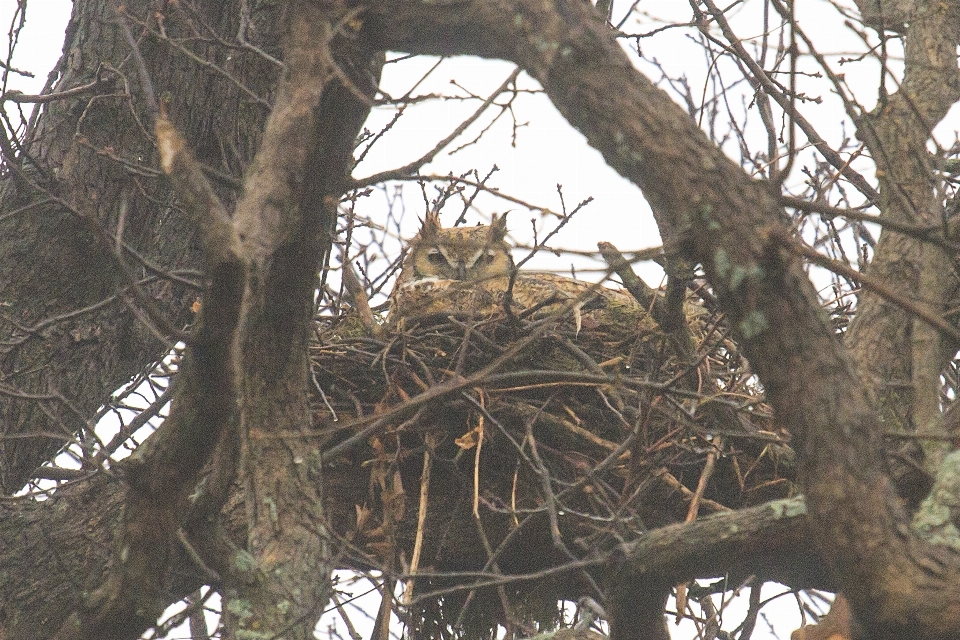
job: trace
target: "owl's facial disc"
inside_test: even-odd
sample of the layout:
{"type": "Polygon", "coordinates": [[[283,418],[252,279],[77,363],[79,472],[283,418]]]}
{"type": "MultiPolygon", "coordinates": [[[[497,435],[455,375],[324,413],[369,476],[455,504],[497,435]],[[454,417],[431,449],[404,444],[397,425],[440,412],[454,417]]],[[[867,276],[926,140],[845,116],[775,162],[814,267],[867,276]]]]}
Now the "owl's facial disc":
{"type": "Polygon", "coordinates": [[[486,250],[482,248],[472,254],[465,260],[465,264],[466,268],[473,268],[477,263],[480,258],[485,254],[486,250]]]}
{"type": "Polygon", "coordinates": [[[459,280],[467,280],[466,269],[472,266],[474,259],[467,265],[463,260],[459,260],[454,256],[442,245],[437,247],[431,247],[427,252],[427,260],[443,272],[454,271],[447,276],[459,280]]]}

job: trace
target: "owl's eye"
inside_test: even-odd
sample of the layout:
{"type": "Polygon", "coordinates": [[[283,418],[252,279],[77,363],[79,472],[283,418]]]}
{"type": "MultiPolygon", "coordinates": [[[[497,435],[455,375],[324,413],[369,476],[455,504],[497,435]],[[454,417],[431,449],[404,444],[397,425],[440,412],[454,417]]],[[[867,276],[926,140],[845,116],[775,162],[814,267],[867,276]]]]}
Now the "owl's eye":
{"type": "Polygon", "coordinates": [[[445,257],[442,254],[438,249],[430,249],[427,254],[427,260],[433,265],[438,266],[444,264],[446,261],[445,257]]]}
{"type": "Polygon", "coordinates": [[[482,263],[487,265],[491,264],[494,260],[496,256],[496,252],[492,250],[488,250],[481,258],[482,263]]]}

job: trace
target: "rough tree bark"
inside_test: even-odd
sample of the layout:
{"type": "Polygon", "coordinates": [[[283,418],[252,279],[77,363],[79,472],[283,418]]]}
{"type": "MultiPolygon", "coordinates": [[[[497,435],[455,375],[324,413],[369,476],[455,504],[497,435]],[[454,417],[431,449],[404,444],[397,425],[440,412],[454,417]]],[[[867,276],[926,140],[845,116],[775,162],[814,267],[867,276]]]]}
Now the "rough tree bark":
{"type": "MultiPolygon", "coordinates": [[[[157,136],[165,171],[172,174],[183,208],[193,217],[205,245],[205,274],[210,283],[175,390],[171,415],[132,461],[122,465],[127,485],[114,561],[104,583],[84,601],[66,595],[78,612],[60,628],[59,637],[135,637],[154,621],[173,595],[167,588],[177,530],[191,519],[196,528],[203,528],[221,507],[237,466],[235,441],[243,444],[243,477],[250,497],[246,530],[258,575],[236,568],[239,550],[230,557],[207,557],[225,584],[225,607],[243,615],[227,616],[231,633],[247,628],[308,637],[326,596],[329,567],[319,492],[319,459],[306,446],[263,437],[269,431],[309,428],[307,339],[312,331],[312,300],[318,270],[329,249],[338,199],[349,183],[353,143],[367,112],[382,59],[332,27],[340,18],[303,4],[290,8],[292,29],[288,49],[288,74],[248,185],[233,221],[200,173],[201,169],[166,120],[158,121],[157,136]],[[221,447],[206,490],[189,496],[199,513],[190,513],[187,497],[218,442],[221,447]],[[238,408],[242,433],[236,434],[238,408]]],[[[49,630],[63,610],[42,617],[11,612],[13,638],[35,633],[32,621],[49,630]]],[[[198,552],[217,547],[216,540],[199,540],[198,552]]],[[[53,502],[62,507],[72,501],[67,493],[53,502]]],[[[4,532],[23,541],[26,529],[4,532]]],[[[117,494],[98,483],[104,499],[117,494]]],[[[95,249],[110,251],[109,245],[101,241],[95,249]]]]}
{"type": "MultiPolygon", "coordinates": [[[[163,354],[172,327],[178,330],[191,321],[190,306],[199,294],[199,248],[193,231],[171,197],[170,189],[154,167],[155,145],[141,123],[150,121],[141,104],[139,82],[126,61],[131,50],[117,26],[117,6],[97,0],[77,0],[60,59],[48,82],[55,92],[88,87],[69,99],[49,102],[19,153],[9,141],[1,141],[5,159],[17,171],[1,185],[0,204],[5,213],[26,207],[0,221],[0,296],[6,302],[0,326],[5,346],[0,361],[4,379],[0,402],[0,491],[7,494],[20,490],[30,475],[78,431],[110,394],[163,354]],[[130,310],[143,305],[148,298],[170,325],[147,329],[130,310]],[[126,249],[117,257],[113,235],[121,228],[126,249]],[[181,270],[179,280],[159,273],[173,264],[181,270]]],[[[230,76],[190,61],[169,42],[146,35],[141,42],[154,84],[170,101],[170,106],[199,160],[225,174],[239,176],[257,148],[270,103],[250,96],[269,96],[279,70],[255,54],[238,53],[228,65],[230,76]]],[[[199,2],[195,18],[235,33],[240,3],[199,2]]],[[[260,28],[254,41],[269,50],[276,39],[268,28],[277,10],[262,10],[253,17],[260,28]]],[[[172,9],[165,18],[170,37],[190,33],[190,17],[172,9]]],[[[130,16],[147,16],[153,3],[137,0],[123,4],[130,16]]],[[[209,43],[195,51],[202,58],[222,59],[225,53],[209,43]]],[[[233,187],[218,190],[227,204],[236,200],[233,187]]]]}
{"type": "MultiPolygon", "coordinates": [[[[936,168],[926,149],[933,130],[960,96],[960,71],[957,66],[956,48],[960,40],[960,6],[956,3],[885,3],[884,11],[910,23],[905,29],[905,70],[900,88],[858,121],[858,134],[877,161],[883,217],[920,226],[947,228],[942,189],[934,175],[936,168]]],[[[935,435],[941,426],[940,375],[958,347],[932,327],[868,289],[859,295],[857,312],[845,338],[860,372],[868,372],[863,380],[877,396],[880,414],[890,427],[905,431],[917,429],[935,435]]],[[[952,258],[945,249],[911,236],[883,231],[867,273],[906,291],[915,292],[918,303],[940,316],[956,303],[956,278],[947,267],[952,258]]],[[[934,473],[944,450],[943,443],[926,447],[932,458],[926,468],[934,473]]]]}
{"type": "Polygon", "coordinates": [[[250,262],[238,364],[243,377],[240,398],[241,480],[244,486],[248,524],[248,550],[265,578],[255,583],[226,576],[228,587],[223,603],[229,637],[254,634],[275,635],[297,639],[313,638],[313,628],[329,596],[329,577],[333,569],[323,508],[320,452],[310,439],[278,436],[311,430],[309,341],[313,333],[313,299],[322,262],[329,253],[339,201],[349,183],[354,140],[366,118],[378,82],[381,57],[353,42],[356,34],[336,36],[333,29],[344,14],[297,1],[290,5],[290,24],[285,45],[286,74],[265,132],[263,146],[246,180],[245,195],[235,213],[236,226],[250,262]],[[348,70],[344,85],[332,65],[340,63],[348,70]]]}

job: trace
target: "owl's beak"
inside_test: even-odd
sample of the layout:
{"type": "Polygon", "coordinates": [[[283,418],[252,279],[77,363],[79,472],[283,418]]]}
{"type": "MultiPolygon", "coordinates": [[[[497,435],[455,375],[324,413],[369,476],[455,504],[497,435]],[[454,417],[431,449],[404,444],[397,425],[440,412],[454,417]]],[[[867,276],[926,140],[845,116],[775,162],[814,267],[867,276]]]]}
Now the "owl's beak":
{"type": "Polygon", "coordinates": [[[456,280],[466,280],[466,266],[463,260],[457,262],[456,267],[456,280]]]}

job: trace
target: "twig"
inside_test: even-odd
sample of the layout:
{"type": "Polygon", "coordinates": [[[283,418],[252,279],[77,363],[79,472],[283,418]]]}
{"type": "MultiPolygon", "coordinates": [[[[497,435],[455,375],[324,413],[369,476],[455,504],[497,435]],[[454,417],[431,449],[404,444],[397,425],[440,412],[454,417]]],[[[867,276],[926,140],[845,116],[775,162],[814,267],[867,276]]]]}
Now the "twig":
{"type": "Polygon", "coordinates": [[[136,40],[133,36],[129,26],[124,8],[118,8],[119,21],[125,38],[130,47],[132,55],[136,65],[140,80],[145,102],[148,110],[153,117],[157,117],[160,112],[150,76],[136,40]]]}
{"type": "Polygon", "coordinates": [[[336,590],[331,590],[331,599],[334,603],[335,608],[347,627],[348,634],[352,640],[362,640],[363,636],[357,631],[343,607],[336,590]]]}
{"type": "MultiPolygon", "coordinates": [[[[684,522],[689,523],[695,521],[698,515],[700,502],[708,482],[713,473],[717,456],[717,452],[721,444],[719,436],[715,442],[715,448],[709,452],[699,479],[698,486],[691,499],[686,517],[684,522]]],[[[687,607],[687,586],[684,582],[676,586],[676,622],[679,623],[683,616],[683,612],[687,607]]]]}
{"type": "Polygon", "coordinates": [[[372,335],[376,335],[379,328],[369,305],[369,302],[364,288],[355,272],[352,264],[345,254],[341,255],[342,274],[343,282],[359,318],[365,329],[372,335]]]}
{"type": "MultiPolygon", "coordinates": [[[[428,505],[430,480],[432,464],[432,457],[431,452],[436,444],[436,436],[429,432],[425,437],[426,446],[423,458],[423,469],[421,475],[420,491],[417,526],[412,557],[408,571],[411,576],[415,576],[419,567],[420,557],[421,556],[428,505]]],[[[405,587],[401,602],[404,606],[409,606],[412,598],[415,582],[414,578],[406,581],[405,587]]]]}
{"type": "Polygon", "coordinates": [[[741,625],[741,630],[737,640],[750,640],[755,627],[761,606],[761,589],[764,583],[754,576],[750,588],[750,593],[748,597],[748,611],[741,625]]]}
{"type": "Polygon", "coordinates": [[[461,134],[484,113],[500,94],[507,90],[511,83],[515,82],[521,71],[518,66],[507,78],[484,102],[471,116],[464,121],[449,135],[438,143],[430,150],[418,159],[402,167],[396,169],[385,171],[355,181],[356,186],[376,184],[401,177],[416,174],[420,168],[432,161],[439,153],[461,134]]]}
{"type": "Polygon", "coordinates": [[[888,288],[885,284],[872,277],[824,256],[794,239],[786,229],[775,228],[767,231],[769,238],[776,241],[789,251],[805,258],[815,264],[859,283],[864,287],[873,291],[886,300],[901,307],[941,332],[956,343],[960,343],[960,331],[941,317],[933,314],[923,307],[888,288]]]}
{"type": "Polygon", "coordinates": [[[557,184],[557,191],[561,200],[562,216],[556,227],[549,232],[542,240],[536,241],[531,251],[511,269],[508,285],[504,295],[502,305],[507,316],[513,317],[512,309],[513,293],[515,281],[521,267],[534,257],[546,244],[556,234],[568,223],[577,212],[593,201],[593,196],[589,197],[580,202],[571,212],[567,213],[562,191],[562,185],[557,184]]]}
{"type": "Polygon", "coordinates": [[[70,98],[95,92],[99,88],[110,83],[109,79],[99,77],[95,80],[87,84],[74,87],[70,89],[55,93],[38,95],[25,94],[19,91],[14,90],[10,90],[0,95],[0,102],[4,102],[42,104],[70,98]]]}
{"type": "Polygon", "coordinates": [[[821,202],[813,202],[790,196],[780,196],[781,204],[801,211],[817,213],[827,217],[838,217],[876,224],[880,226],[938,246],[952,252],[960,253],[960,244],[943,237],[944,228],[940,225],[923,226],[907,224],[884,217],[869,214],[853,209],[834,207],[821,202]]]}
{"type": "Polygon", "coordinates": [[[473,515],[479,521],[479,488],[480,482],[479,473],[482,447],[485,436],[484,429],[485,401],[485,397],[482,391],[479,392],[481,413],[479,415],[477,429],[477,442],[475,451],[474,470],[473,476],[474,484],[473,507],[473,515]]]}

